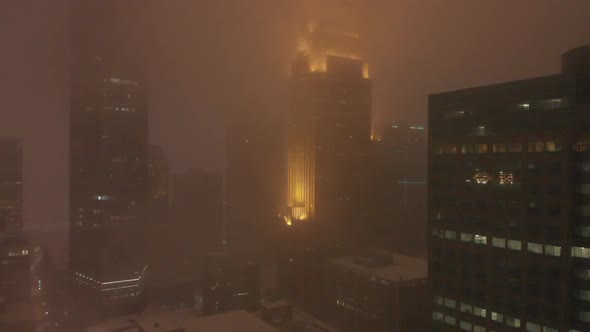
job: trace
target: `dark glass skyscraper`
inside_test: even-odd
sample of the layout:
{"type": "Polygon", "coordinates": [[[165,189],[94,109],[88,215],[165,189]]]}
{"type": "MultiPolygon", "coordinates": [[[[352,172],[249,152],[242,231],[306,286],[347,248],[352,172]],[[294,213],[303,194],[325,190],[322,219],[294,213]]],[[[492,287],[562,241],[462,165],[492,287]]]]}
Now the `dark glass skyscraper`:
{"type": "Polygon", "coordinates": [[[78,284],[89,290],[107,307],[127,301],[133,302],[142,293],[142,284],[146,266],[139,254],[141,242],[140,230],[146,222],[145,207],[148,195],[148,120],[145,72],[146,66],[145,59],[148,9],[145,1],[74,1],[70,117],[70,269],[78,284]]]}
{"type": "Polygon", "coordinates": [[[433,318],[435,331],[507,331],[524,330],[533,332],[590,331],[590,170],[590,45],[566,53],[563,57],[563,69],[561,74],[431,95],[429,99],[429,272],[433,289],[433,318]]]}
{"type": "Polygon", "coordinates": [[[22,144],[20,140],[14,139],[0,139],[0,233],[5,232],[17,232],[22,230],[22,144]]]}

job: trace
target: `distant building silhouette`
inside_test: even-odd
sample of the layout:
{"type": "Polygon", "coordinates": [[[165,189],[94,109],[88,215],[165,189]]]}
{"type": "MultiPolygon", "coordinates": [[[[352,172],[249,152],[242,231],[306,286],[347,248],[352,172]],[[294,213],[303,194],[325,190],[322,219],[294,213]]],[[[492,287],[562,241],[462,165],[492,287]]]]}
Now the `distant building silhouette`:
{"type": "Polygon", "coordinates": [[[564,55],[561,74],[431,95],[429,99],[429,272],[433,288],[433,318],[435,331],[459,330],[486,331],[524,330],[529,331],[590,331],[590,248],[590,183],[590,45],[570,51],[564,55]]]}
{"type": "Polygon", "coordinates": [[[22,185],[22,144],[20,140],[14,139],[0,139],[0,229],[0,233],[7,232],[20,232],[22,229],[22,185]]]}
{"type": "Polygon", "coordinates": [[[143,280],[147,267],[145,260],[140,253],[142,242],[141,230],[147,222],[145,210],[148,197],[148,125],[146,69],[146,40],[149,35],[147,2],[139,1],[75,1],[73,11],[73,28],[70,118],[70,269],[78,286],[89,294],[88,298],[106,311],[119,311],[137,304],[143,289],[143,280]]]}
{"type": "Polygon", "coordinates": [[[206,315],[237,310],[258,311],[260,304],[260,268],[258,264],[251,262],[241,262],[236,259],[225,252],[210,252],[206,257],[201,274],[201,282],[203,298],[203,313],[206,315]]]}
{"type": "Polygon", "coordinates": [[[148,152],[148,168],[149,190],[148,213],[148,217],[152,223],[161,224],[167,224],[169,212],[169,204],[170,172],[167,158],[162,148],[158,145],[150,144],[148,152]]]}
{"type": "Polygon", "coordinates": [[[284,139],[281,129],[280,118],[274,113],[257,104],[245,103],[236,108],[228,121],[226,139],[227,155],[226,179],[225,183],[227,202],[226,228],[228,244],[230,248],[242,251],[263,250],[276,238],[276,229],[281,227],[277,214],[283,203],[284,173],[283,156],[284,139]]]}
{"type": "Polygon", "coordinates": [[[371,245],[410,255],[425,255],[426,240],[425,233],[427,222],[427,184],[426,180],[427,150],[427,132],[425,127],[421,125],[412,125],[400,122],[393,122],[384,129],[382,136],[373,138],[371,145],[370,161],[366,164],[369,170],[369,185],[364,196],[368,217],[365,221],[366,237],[371,245]]]}
{"type": "Polygon", "coordinates": [[[173,240],[171,244],[175,249],[176,259],[181,259],[181,264],[185,266],[182,270],[193,271],[196,277],[197,269],[206,253],[222,246],[223,214],[223,184],[221,175],[207,172],[201,169],[192,169],[183,173],[174,175],[172,180],[170,232],[173,240]]]}
{"type": "Polygon", "coordinates": [[[47,294],[51,284],[47,277],[45,266],[47,265],[47,254],[39,247],[34,245],[21,234],[0,234],[0,282],[0,331],[34,331],[39,321],[43,319],[49,319],[53,317],[55,307],[52,298],[47,294]]]}

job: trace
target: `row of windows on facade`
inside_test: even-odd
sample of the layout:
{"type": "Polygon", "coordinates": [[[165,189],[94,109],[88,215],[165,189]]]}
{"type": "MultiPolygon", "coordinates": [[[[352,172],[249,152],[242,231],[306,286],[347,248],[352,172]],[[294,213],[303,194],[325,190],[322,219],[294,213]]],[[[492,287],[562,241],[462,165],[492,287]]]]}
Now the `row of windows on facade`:
{"type": "Polygon", "coordinates": [[[24,250],[10,251],[8,252],[8,256],[10,257],[27,256],[29,255],[29,250],[27,249],[22,249],[24,250]]]}
{"type": "MultiPolygon", "coordinates": [[[[494,311],[490,311],[489,318],[490,320],[500,324],[505,324],[510,327],[517,328],[521,328],[524,324],[527,332],[558,332],[557,329],[528,321],[525,325],[521,319],[502,314],[494,311]]],[[[461,302],[459,305],[459,311],[462,313],[467,313],[477,317],[488,319],[488,310],[483,308],[466,303],[461,302]]],[[[436,304],[447,308],[457,310],[457,302],[458,301],[440,296],[434,296],[432,301],[436,304]]],[[[433,319],[436,321],[440,321],[452,326],[457,326],[457,321],[455,317],[451,315],[445,315],[437,311],[433,311],[433,319]]],[[[485,332],[486,328],[477,325],[465,320],[460,320],[459,325],[460,329],[466,331],[485,332]]],[[[581,332],[571,328],[568,332],[581,332]]]]}
{"type": "MultiPolygon", "coordinates": [[[[523,242],[519,240],[515,240],[496,237],[490,237],[483,235],[460,232],[459,241],[481,245],[488,245],[488,238],[491,238],[491,246],[497,248],[509,249],[519,251],[523,250],[523,242]]],[[[550,256],[561,256],[561,246],[528,242],[526,246],[528,252],[536,254],[544,254],[550,256]]],[[[433,229],[431,234],[435,237],[448,240],[457,240],[457,231],[433,229]]],[[[590,258],[590,249],[588,249],[588,258],[590,258]]]]}
{"type": "Polygon", "coordinates": [[[127,112],[134,112],[137,110],[133,107],[113,106],[104,106],[103,109],[106,110],[110,111],[127,112]]]}
{"type": "MultiPolygon", "coordinates": [[[[524,152],[524,145],[520,143],[495,143],[493,144],[481,143],[479,144],[462,144],[460,145],[452,144],[444,146],[440,146],[434,151],[438,154],[454,154],[459,153],[463,154],[480,153],[486,153],[490,152],[497,153],[513,153],[524,152]]],[[[527,152],[558,152],[562,150],[560,142],[550,141],[545,142],[541,141],[542,142],[529,142],[527,148],[527,152]]]]}
{"type": "MultiPolygon", "coordinates": [[[[518,170],[522,169],[522,160],[518,159],[506,160],[494,160],[494,162],[488,161],[479,161],[475,160],[468,162],[463,161],[459,159],[442,160],[433,164],[433,171],[443,173],[441,176],[448,176],[450,172],[463,171],[471,174],[479,170],[489,172],[501,172],[513,173],[518,170]]],[[[538,175],[540,170],[546,169],[552,175],[559,175],[562,170],[562,161],[556,159],[552,159],[548,161],[530,160],[526,163],[526,167],[531,175],[538,175]]],[[[576,163],[576,170],[583,173],[590,172],[590,163],[586,162],[576,163]]]]}
{"type": "MultiPolygon", "coordinates": [[[[532,217],[538,217],[546,214],[548,216],[553,217],[561,215],[561,207],[559,202],[552,203],[548,203],[546,207],[541,206],[541,204],[537,202],[529,202],[526,211],[526,215],[532,217]]],[[[447,206],[452,208],[458,206],[464,210],[474,207],[480,210],[486,210],[488,207],[488,201],[484,200],[478,200],[474,202],[462,202],[458,204],[453,198],[447,200],[447,206]]],[[[520,201],[514,201],[496,200],[494,204],[490,204],[496,209],[501,210],[511,210],[515,212],[523,207],[520,201]]],[[[590,216],[590,205],[585,205],[575,208],[576,215],[584,217],[586,216],[590,216]]],[[[437,213],[436,221],[441,221],[441,214],[437,213]]],[[[440,202],[435,201],[433,205],[436,206],[440,206],[440,202]]]]}
{"type": "Polygon", "coordinates": [[[363,316],[368,317],[374,319],[379,319],[380,317],[379,316],[375,314],[362,309],[348,303],[343,300],[336,300],[336,305],[345,309],[352,312],[363,315],[363,316]]]}
{"type": "MultiPolygon", "coordinates": [[[[511,110],[526,111],[537,110],[541,111],[552,110],[557,110],[562,109],[568,107],[568,99],[561,97],[556,97],[552,98],[542,99],[535,101],[529,101],[517,103],[512,105],[508,105],[507,108],[511,110]]],[[[463,110],[452,110],[444,113],[444,117],[448,119],[457,119],[462,118],[469,114],[473,114],[471,112],[467,112],[463,110]]]]}

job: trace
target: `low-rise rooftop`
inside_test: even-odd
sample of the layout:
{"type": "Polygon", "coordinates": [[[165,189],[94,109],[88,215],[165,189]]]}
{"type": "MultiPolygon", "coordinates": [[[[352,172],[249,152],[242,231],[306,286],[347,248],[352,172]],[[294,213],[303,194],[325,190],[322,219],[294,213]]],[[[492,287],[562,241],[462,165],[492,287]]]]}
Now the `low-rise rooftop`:
{"type": "Polygon", "coordinates": [[[391,254],[392,260],[390,264],[375,266],[377,267],[369,267],[365,264],[361,264],[357,261],[357,257],[353,256],[338,258],[331,261],[334,265],[343,268],[348,269],[361,274],[374,277],[393,282],[418,280],[427,278],[427,262],[425,259],[417,258],[393,253],[391,254]]]}

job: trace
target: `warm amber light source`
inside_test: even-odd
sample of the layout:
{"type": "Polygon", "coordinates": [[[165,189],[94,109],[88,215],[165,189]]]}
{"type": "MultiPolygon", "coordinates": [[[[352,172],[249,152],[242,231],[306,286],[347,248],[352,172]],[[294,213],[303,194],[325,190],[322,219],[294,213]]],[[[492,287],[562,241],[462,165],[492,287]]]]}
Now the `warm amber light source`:
{"type": "Polygon", "coordinates": [[[366,62],[364,65],[363,63],[363,78],[368,79],[370,78],[369,71],[369,66],[366,62]]]}

